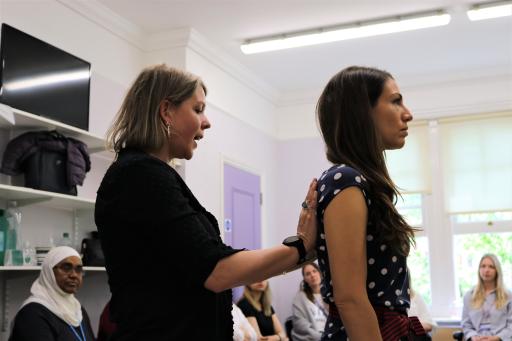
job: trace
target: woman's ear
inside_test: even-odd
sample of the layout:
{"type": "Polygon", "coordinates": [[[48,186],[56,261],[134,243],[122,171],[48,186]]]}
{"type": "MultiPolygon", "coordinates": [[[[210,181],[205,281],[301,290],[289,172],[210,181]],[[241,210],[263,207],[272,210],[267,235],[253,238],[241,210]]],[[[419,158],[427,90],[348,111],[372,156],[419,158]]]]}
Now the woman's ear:
{"type": "Polygon", "coordinates": [[[172,104],[167,100],[162,100],[162,101],[159,106],[159,114],[163,122],[167,125],[169,125],[171,121],[172,109],[172,104]]]}

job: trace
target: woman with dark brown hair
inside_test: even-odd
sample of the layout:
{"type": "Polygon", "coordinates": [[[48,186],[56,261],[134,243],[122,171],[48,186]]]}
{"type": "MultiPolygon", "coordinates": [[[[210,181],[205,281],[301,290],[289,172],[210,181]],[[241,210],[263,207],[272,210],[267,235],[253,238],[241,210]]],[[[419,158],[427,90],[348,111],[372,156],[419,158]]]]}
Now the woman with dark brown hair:
{"type": "Polygon", "coordinates": [[[292,334],[293,341],[316,341],[320,340],[326,321],[328,314],[328,305],[322,300],[320,290],[322,277],[321,276],[319,266],[315,263],[303,265],[302,270],[303,279],[301,283],[301,289],[293,299],[292,308],[292,319],[293,323],[292,334]]]}
{"type": "Polygon", "coordinates": [[[341,71],[330,80],[321,95],[317,105],[317,114],[326,149],[327,158],[334,165],[322,173],[317,186],[318,192],[317,214],[320,222],[317,249],[320,267],[323,275],[322,296],[329,305],[329,315],[322,340],[389,341],[422,339],[425,333],[417,318],[408,318],[406,310],[409,306],[409,291],[406,260],[411,245],[414,241],[414,231],[397,211],[394,204],[399,194],[387,171],[385,160],[385,150],[403,148],[407,136],[408,122],[412,120],[412,114],[404,104],[398,85],[389,73],[373,68],[353,66],[341,71]]]}

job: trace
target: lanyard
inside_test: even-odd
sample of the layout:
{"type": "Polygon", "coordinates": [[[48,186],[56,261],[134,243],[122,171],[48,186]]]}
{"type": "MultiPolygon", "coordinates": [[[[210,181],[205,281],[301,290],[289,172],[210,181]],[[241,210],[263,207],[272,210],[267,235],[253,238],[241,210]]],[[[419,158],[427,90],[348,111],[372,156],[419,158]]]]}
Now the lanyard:
{"type": "Polygon", "coordinates": [[[82,337],[78,334],[74,327],[68,324],[70,328],[73,332],[78,340],[81,341],[86,341],[86,338],[82,327],[82,323],[79,324],[82,337]]]}

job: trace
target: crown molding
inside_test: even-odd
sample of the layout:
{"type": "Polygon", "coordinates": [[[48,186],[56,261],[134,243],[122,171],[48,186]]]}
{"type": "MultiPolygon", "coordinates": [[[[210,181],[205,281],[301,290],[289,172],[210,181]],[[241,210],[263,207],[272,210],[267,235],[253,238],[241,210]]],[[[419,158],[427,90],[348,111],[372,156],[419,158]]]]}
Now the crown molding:
{"type": "Polygon", "coordinates": [[[147,34],[135,24],[120,16],[116,13],[96,0],[79,1],[71,0],[57,0],[58,2],[105,29],[139,49],[145,52],[151,52],[165,49],[169,49],[183,47],[189,48],[203,57],[240,82],[248,87],[273,104],[275,103],[279,95],[277,90],[257,76],[250,70],[244,66],[238,61],[223,51],[216,47],[194,29],[190,28],[183,28],[155,33],[156,34],[147,34]]]}
{"type": "Polygon", "coordinates": [[[201,34],[192,28],[181,28],[179,29],[156,33],[149,36],[145,48],[147,52],[181,47],[185,47],[190,49],[222,70],[238,81],[244,84],[264,98],[274,104],[279,96],[279,92],[269,84],[264,81],[237,60],[215,46],[206,38],[201,34]]]}
{"type": "Polygon", "coordinates": [[[103,28],[139,49],[144,50],[145,33],[136,25],[116,13],[96,0],[79,1],[73,0],[56,0],[66,7],[81,15],[87,19],[103,28]]]}
{"type": "Polygon", "coordinates": [[[494,101],[486,102],[482,102],[464,105],[459,105],[448,107],[438,108],[434,107],[430,108],[421,108],[415,109],[414,115],[416,120],[427,120],[461,116],[473,115],[489,113],[512,111],[512,99],[510,100],[494,101]]]}

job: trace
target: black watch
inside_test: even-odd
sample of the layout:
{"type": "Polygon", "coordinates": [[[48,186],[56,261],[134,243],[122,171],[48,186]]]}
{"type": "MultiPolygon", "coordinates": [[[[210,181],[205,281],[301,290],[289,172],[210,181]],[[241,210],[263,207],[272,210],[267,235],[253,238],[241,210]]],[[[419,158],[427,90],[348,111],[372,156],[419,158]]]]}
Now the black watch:
{"type": "Polygon", "coordinates": [[[301,264],[305,262],[307,254],[304,244],[303,240],[298,236],[291,236],[286,238],[285,238],[282,243],[287,246],[297,248],[299,255],[299,259],[297,263],[297,264],[301,264]]]}

